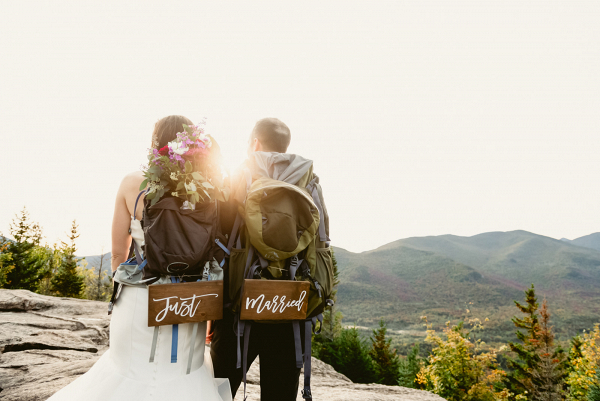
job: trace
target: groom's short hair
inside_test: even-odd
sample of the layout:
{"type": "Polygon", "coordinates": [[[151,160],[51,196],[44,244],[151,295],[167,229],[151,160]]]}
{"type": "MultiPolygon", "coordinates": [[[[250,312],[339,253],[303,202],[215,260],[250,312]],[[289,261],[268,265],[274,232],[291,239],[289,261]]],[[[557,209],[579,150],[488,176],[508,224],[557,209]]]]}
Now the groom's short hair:
{"type": "Polygon", "coordinates": [[[291,140],[291,134],[288,126],[277,118],[265,118],[260,120],[256,123],[252,132],[252,137],[257,138],[261,144],[264,151],[271,152],[285,153],[286,152],[291,140]]]}

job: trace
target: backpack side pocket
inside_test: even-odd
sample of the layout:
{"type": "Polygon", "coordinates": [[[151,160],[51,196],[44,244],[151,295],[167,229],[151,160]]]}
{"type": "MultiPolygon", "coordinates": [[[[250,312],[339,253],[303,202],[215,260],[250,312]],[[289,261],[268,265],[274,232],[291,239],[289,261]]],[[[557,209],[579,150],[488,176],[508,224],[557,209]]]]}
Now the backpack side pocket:
{"type": "Polygon", "coordinates": [[[334,282],[333,261],[332,259],[331,248],[316,248],[316,267],[314,276],[321,286],[324,293],[323,296],[325,300],[330,299],[333,290],[334,282]]]}
{"type": "Polygon", "coordinates": [[[316,258],[314,267],[314,271],[311,275],[314,280],[311,283],[311,290],[308,302],[309,302],[307,314],[308,317],[313,317],[323,312],[327,304],[327,300],[331,298],[334,282],[332,257],[330,248],[317,248],[315,254],[316,258]],[[318,289],[316,286],[318,283],[318,289]]]}

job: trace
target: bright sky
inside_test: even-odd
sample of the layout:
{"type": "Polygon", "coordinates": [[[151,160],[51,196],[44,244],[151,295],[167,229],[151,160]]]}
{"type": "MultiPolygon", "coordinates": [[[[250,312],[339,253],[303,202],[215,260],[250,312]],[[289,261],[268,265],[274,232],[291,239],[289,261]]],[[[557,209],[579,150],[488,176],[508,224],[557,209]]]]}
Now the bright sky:
{"type": "Polygon", "coordinates": [[[143,164],[155,121],[168,114],[183,114],[196,122],[207,116],[207,131],[218,139],[230,166],[242,161],[249,133],[257,119],[273,115],[287,123],[293,134],[290,151],[314,159],[315,170],[321,179],[330,216],[332,244],[354,251],[364,251],[403,237],[447,234],[472,235],[488,231],[527,230],[557,238],[573,238],[600,231],[600,1],[527,2],[519,1],[305,1],[301,2],[139,1],[0,1],[0,173],[0,232],[7,234],[10,220],[24,205],[42,226],[49,244],[65,237],[73,218],[80,224],[79,254],[88,255],[110,250],[110,228],[115,194],[122,176],[143,164]]]}

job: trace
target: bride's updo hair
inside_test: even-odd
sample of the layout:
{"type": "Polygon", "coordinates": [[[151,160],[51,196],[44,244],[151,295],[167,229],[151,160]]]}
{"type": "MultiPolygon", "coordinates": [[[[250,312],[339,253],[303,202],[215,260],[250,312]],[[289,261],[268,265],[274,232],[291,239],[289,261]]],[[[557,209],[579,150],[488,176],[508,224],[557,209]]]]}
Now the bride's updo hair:
{"type": "Polygon", "coordinates": [[[163,118],[156,122],[152,137],[152,147],[156,149],[160,149],[165,146],[170,142],[177,138],[176,134],[179,132],[183,132],[183,123],[189,126],[193,125],[192,121],[183,116],[177,115],[172,115],[163,118]]]}

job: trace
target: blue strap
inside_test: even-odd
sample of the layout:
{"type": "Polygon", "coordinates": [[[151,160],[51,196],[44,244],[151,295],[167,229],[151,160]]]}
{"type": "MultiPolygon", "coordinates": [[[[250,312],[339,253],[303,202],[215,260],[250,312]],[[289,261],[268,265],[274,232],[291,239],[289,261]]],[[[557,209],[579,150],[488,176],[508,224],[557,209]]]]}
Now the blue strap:
{"type": "Polygon", "coordinates": [[[140,192],[137,197],[136,200],[134,208],[133,219],[136,220],[136,215],[137,205],[140,198],[142,194],[146,193],[148,191],[144,190],[140,192]]]}
{"type": "Polygon", "coordinates": [[[172,327],[172,340],[171,359],[171,363],[177,363],[177,357],[178,337],[178,324],[174,324],[172,327]]]}
{"type": "MultiPolygon", "coordinates": [[[[221,243],[219,239],[215,239],[215,243],[226,253],[226,255],[230,256],[230,250],[221,243]]],[[[221,261],[220,265],[221,269],[224,265],[225,263],[225,258],[221,261]]]]}
{"type": "Polygon", "coordinates": [[[230,255],[230,253],[229,249],[222,244],[219,239],[215,239],[215,243],[228,255],[230,255]]]}
{"type": "MultiPolygon", "coordinates": [[[[147,262],[146,261],[142,261],[141,256],[141,251],[138,246],[134,239],[132,237],[132,245],[134,250],[135,248],[135,256],[138,266],[138,270],[142,271],[147,262]]],[[[148,192],[144,190],[139,193],[136,199],[133,216],[133,220],[136,220],[136,215],[137,205],[140,198],[142,194],[148,192]]]]}
{"type": "MultiPolygon", "coordinates": [[[[173,326],[172,324],[172,340],[171,359],[171,363],[177,363],[177,359],[178,337],[178,324],[174,324],[173,326]]],[[[175,277],[171,277],[172,284],[173,283],[177,283],[180,281],[179,278],[175,277]]]]}

